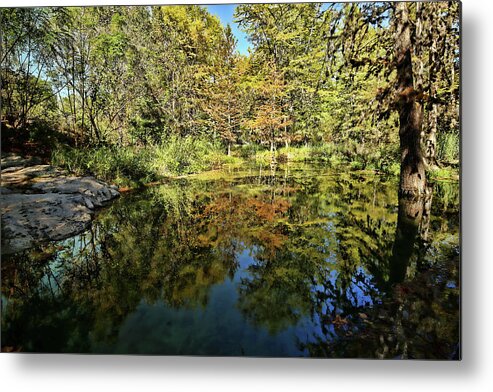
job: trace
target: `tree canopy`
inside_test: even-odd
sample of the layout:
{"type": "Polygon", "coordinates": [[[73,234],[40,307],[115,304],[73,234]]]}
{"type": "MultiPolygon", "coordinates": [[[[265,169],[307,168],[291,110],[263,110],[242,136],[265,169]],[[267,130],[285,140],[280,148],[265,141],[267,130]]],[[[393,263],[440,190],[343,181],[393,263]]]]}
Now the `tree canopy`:
{"type": "Polygon", "coordinates": [[[380,168],[401,160],[403,130],[399,135],[399,126],[408,116],[403,107],[419,105],[417,131],[420,140],[405,142],[418,144],[426,167],[457,160],[459,86],[459,2],[426,2],[406,3],[360,3],[243,4],[236,7],[235,21],[248,35],[251,45],[249,55],[239,55],[231,26],[225,26],[203,6],[140,6],[12,8],[2,8],[2,123],[7,129],[23,130],[40,121],[72,138],[77,146],[143,146],[162,143],[173,137],[205,138],[219,143],[230,153],[232,147],[258,143],[274,151],[278,145],[332,145],[341,156],[356,158],[365,166],[370,161],[380,168]],[[409,60],[407,75],[400,73],[400,55],[409,60]]]}

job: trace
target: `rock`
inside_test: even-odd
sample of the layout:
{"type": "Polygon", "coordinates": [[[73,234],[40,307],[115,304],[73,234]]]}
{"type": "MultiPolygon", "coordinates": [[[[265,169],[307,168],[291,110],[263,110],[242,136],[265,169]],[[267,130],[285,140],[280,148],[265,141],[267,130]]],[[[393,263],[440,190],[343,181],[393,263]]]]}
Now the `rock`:
{"type": "Polygon", "coordinates": [[[48,165],[34,165],[36,166],[18,167],[10,167],[6,170],[2,170],[1,182],[2,186],[11,187],[21,187],[28,186],[31,180],[42,177],[52,179],[57,176],[63,175],[63,172],[48,165]]]}
{"type": "Polygon", "coordinates": [[[33,166],[10,166],[6,171],[2,171],[2,184],[0,197],[2,214],[2,254],[14,253],[32,247],[37,241],[60,240],[80,233],[89,226],[96,207],[100,207],[119,196],[119,192],[113,187],[92,177],[83,177],[67,176],[63,172],[48,165],[37,165],[33,166]]]}
{"type": "Polygon", "coordinates": [[[23,166],[13,166],[2,169],[2,174],[5,175],[7,173],[14,172],[23,168],[23,166]]]}
{"type": "Polygon", "coordinates": [[[13,192],[12,190],[2,186],[0,186],[0,194],[9,194],[13,192]]]}
{"type": "Polygon", "coordinates": [[[119,196],[119,193],[104,183],[91,177],[60,176],[56,178],[51,178],[41,177],[34,179],[31,188],[37,191],[45,193],[78,194],[82,194],[88,198],[95,206],[101,207],[107,202],[119,196]]]}
{"type": "Polygon", "coordinates": [[[43,161],[37,157],[25,158],[15,154],[6,154],[2,153],[1,162],[1,167],[2,171],[5,169],[12,167],[22,167],[36,165],[41,163],[43,161]]]}
{"type": "Polygon", "coordinates": [[[48,240],[60,240],[79,233],[86,229],[90,223],[93,210],[87,206],[83,196],[51,193],[45,194],[25,194],[13,193],[6,195],[2,195],[2,221],[3,227],[2,254],[16,252],[31,247],[35,241],[48,240]]]}
{"type": "Polygon", "coordinates": [[[84,198],[85,206],[86,204],[87,208],[91,209],[92,210],[95,208],[94,203],[88,198],[84,198]]]}

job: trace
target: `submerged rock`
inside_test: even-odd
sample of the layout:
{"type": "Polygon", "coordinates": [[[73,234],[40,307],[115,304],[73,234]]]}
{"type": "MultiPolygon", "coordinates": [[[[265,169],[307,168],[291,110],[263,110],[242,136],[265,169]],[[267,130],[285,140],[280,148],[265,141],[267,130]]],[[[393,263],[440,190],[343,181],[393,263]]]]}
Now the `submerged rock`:
{"type": "Polygon", "coordinates": [[[75,235],[83,231],[89,226],[96,208],[119,196],[116,187],[108,185],[92,177],[78,177],[66,175],[61,171],[48,165],[37,165],[33,166],[10,166],[6,171],[2,171],[0,196],[2,215],[2,254],[14,253],[31,247],[38,241],[60,240],[75,235]]]}

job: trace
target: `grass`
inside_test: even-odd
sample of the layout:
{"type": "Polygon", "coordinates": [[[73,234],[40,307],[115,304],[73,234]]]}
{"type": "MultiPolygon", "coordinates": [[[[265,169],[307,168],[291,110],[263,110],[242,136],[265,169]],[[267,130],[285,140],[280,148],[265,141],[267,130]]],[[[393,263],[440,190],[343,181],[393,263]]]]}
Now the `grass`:
{"type": "Polygon", "coordinates": [[[459,133],[455,132],[448,133],[437,133],[437,159],[442,162],[453,163],[458,162],[460,153],[459,149],[460,143],[460,138],[459,133]]]}
{"type": "MultiPolygon", "coordinates": [[[[399,167],[396,151],[392,150],[384,151],[357,146],[351,144],[341,145],[336,145],[332,143],[325,143],[316,145],[283,147],[276,150],[275,154],[277,163],[292,162],[309,162],[323,164],[329,167],[338,168],[343,167],[352,170],[370,170],[377,171],[389,174],[399,174],[399,167]]],[[[258,164],[269,165],[272,159],[272,155],[269,149],[256,145],[251,145],[241,146],[233,153],[241,158],[254,161],[258,164]]]]}
{"type": "Polygon", "coordinates": [[[430,169],[428,173],[431,180],[458,180],[459,178],[459,172],[458,168],[449,166],[445,166],[447,167],[439,167],[430,169]]]}
{"type": "Polygon", "coordinates": [[[63,147],[56,148],[52,153],[51,160],[53,165],[64,168],[77,175],[92,175],[105,181],[113,183],[119,186],[132,187],[137,187],[141,185],[168,177],[197,173],[217,168],[228,163],[233,164],[238,163],[239,158],[229,157],[223,152],[222,146],[201,139],[185,138],[173,138],[164,144],[142,147],[131,146],[127,147],[105,147],[78,149],[63,147]]]}
{"type": "MultiPolygon", "coordinates": [[[[334,156],[332,153],[333,145],[324,145],[320,146],[306,146],[284,147],[280,148],[275,151],[275,155],[277,163],[294,162],[323,162],[328,163],[332,162],[334,156]]],[[[254,161],[257,163],[267,165],[271,163],[272,155],[270,149],[257,145],[248,144],[250,145],[241,146],[233,153],[243,159],[254,161]]]]}
{"type": "MultiPolygon", "coordinates": [[[[226,155],[224,145],[190,137],[180,138],[170,138],[166,143],[144,147],[131,146],[125,147],[105,147],[78,149],[67,147],[56,147],[52,153],[52,164],[64,168],[77,175],[92,175],[105,181],[124,187],[136,187],[166,178],[199,173],[220,168],[224,165],[238,166],[250,162],[267,166],[271,163],[271,151],[263,146],[252,144],[235,147],[231,156],[226,155]]],[[[350,145],[320,144],[322,145],[284,147],[276,150],[276,159],[278,163],[295,162],[308,162],[321,164],[330,167],[356,171],[371,170],[399,177],[400,168],[395,151],[383,151],[350,145]]],[[[458,177],[457,169],[452,166],[430,170],[430,179],[454,179],[458,177]]],[[[453,142],[449,140],[447,156],[454,157],[456,152],[451,150],[453,142]]]]}
{"type": "Polygon", "coordinates": [[[52,157],[51,161],[53,165],[66,169],[70,172],[79,175],[92,175],[102,180],[113,183],[120,186],[129,186],[134,187],[157,179],[157,174],[152,166],[153,159],[150,153],[147,149],[130,148],[120,148],[106,147],[77,149],[64,147],[62,148],[56,148],[52,153],[52,157]]]}

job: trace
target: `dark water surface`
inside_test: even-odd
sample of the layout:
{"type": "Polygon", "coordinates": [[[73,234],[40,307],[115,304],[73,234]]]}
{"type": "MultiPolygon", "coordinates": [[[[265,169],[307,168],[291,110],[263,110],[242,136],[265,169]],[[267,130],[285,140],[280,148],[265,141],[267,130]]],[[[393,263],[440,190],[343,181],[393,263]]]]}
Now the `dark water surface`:
{"type": "Polygon", "coordinates": [[[459,357],[459,183],[435,183],[432,196],[423,209],[405,208],[399,203],[396,180],[372,174],[339,172],[308,166],[291,165],[272,172],[255,168],[239,171],[227,170],[181,180],[125,195],[100,213],[87,233],[59,242],[40,245],[35,249],[2,258],[2,349],[8,351],[218,355],[349,357],[372,358],[428,358],[451,359],[459,357]]]}

